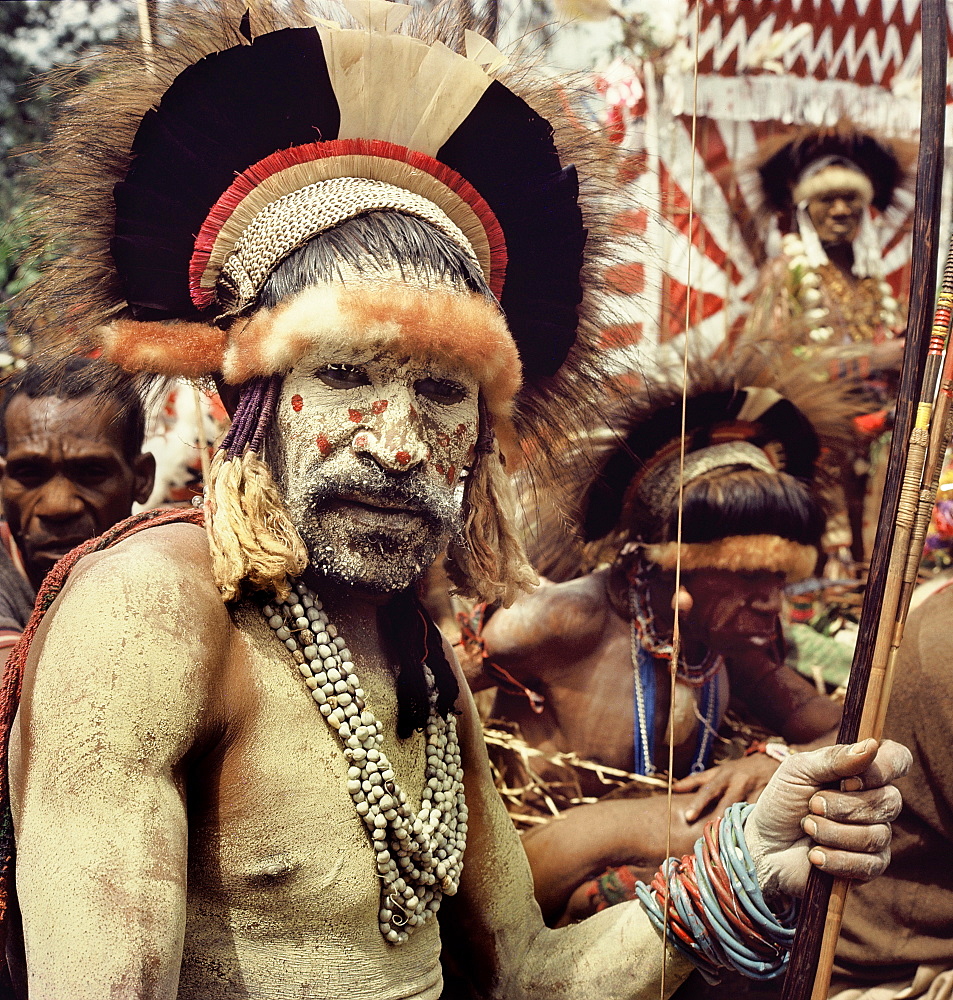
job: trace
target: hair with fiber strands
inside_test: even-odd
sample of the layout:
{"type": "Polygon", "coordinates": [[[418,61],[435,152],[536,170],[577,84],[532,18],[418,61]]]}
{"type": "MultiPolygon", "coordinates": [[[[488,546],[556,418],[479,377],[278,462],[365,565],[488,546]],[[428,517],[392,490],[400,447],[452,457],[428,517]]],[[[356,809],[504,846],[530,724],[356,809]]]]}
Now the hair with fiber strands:
{"type": "Polygon", "coordinates": [[[481,399],[480,410],[480,429],[474,462],[464,487],[464,524],[459,538],[452,540],[448,548],[447,575],[460,592],[489,604],[499,603],[506,607],[510,606],[521,591],[530,591],[539,581],[528,561],[522,539],[516,528],[516,503],[513,485],[505,470],[502,457],[489,426],[489,419],[481,399]]]}
{"type": "Polygon", "coordinates": [[[268,467],[259,457],[266,432],[273,415],[281,385],[280,376],[253,379],[242,388],[230,428],[213,457],[207,486],[206,523],[212,560],[213,577],[225,601],[238,599],[245,588],[272,590],[282,599],[290,592],[289,579],[300,575],[307,566],[307,553],[304,544],[292,522],[268,467]]]}
{"type": "Polygon", "coordinates": [[[272,308],[312,283],[341,280],[341,265],[352,268],[360,273],[384,272],[395,266],[403,278],[413,277],[452,281],[496,303],[478,266],[446,235],[422,219],[396,212],[372,211],[347,220],[311,239],[286,257],[270,272],[258,296],[257,307],[272,308]]]}

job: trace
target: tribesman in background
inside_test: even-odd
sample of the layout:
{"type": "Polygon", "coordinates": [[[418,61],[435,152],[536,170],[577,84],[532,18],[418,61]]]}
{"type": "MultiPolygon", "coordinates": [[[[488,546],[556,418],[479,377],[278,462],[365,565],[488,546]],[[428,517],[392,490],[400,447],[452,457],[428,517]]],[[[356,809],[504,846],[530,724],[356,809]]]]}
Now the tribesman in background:
{"type": "MultiPolygon", "coordinates": [[[[780,254],[764,264],[741,339],[748,342],[770,338],[779,344],[782,365],[807,360],[823,361],[826,378],[862,385],[869,412],[892,408],[892,389],[903,353],[904,311],[885,279],[882,251],[872,212],[887,212],[905,181],[912,156],[904,144],[890,142],[842,122],[837,127],[807,128],[763,142],[755,160],[741,172],[740,183],[755,186],[765,214],[774,214],[782,233],[780,254]]],[[[851,531],[851,554],[856,563],[864,562],[863,528],[870,431],[885,427],[885,413],[879,420],[865,419],[852,455],[847,456],[839,473],[851,531]]]]}
{"type": "Polygon", "coordinates": [[[561,526],[537,525],[537,564],[545,576],[564,581],[543,586],[490,617],[482,636],[489,669],[483,683],[494,683],[501,669],[537,699],[500,687],[491,716],[515,724],[531,747],[553,753],[576,754],[595,765],[595,773],[580,772],[583,796],[602,797],[608,789],[597,777],[599,764],[649,778],[669,771],[670,742],[674,792],[670,827],[667,797],[634,798],[617,795],[564,811],[558,819],[533,827],[522,837],[534,874],[537,898],[548,921],[575,919],[634,895],[637,879],[649,879],[671,843],[673,854],[688,853],[707,821],[737,802],[755,802],[782,760],[795,750],[834,743],[841,709],[786,663],[780,616],[785,585],[813,576],[825,521],[817,463],[820,452],[843,449],[850,431],[851,399],[837,384],[816,382],[804,365],[783,380],[772,373],[762,350],[750,349],[730,362],[693,364],[684,391],[679,378],[649,383],[627,401],[622,416],[577,446],[578,460],[567,462],[565,488],[576,529],[570,542],[561,526]],[[774,738],[752,742],[745,757],[723,761],[719,733],[729,704],[774,738]],[[670,698],[675,610],[679,611],[681,642],[670,698]],[[681,456],[683,391],[686,398],[684,464],[681,456]],[[597,567],[579,576],[579,564],[597,567]]]}
{"type": "MultiPolygon", "coordinates": [[[[512,527],[504,458],[516,465],[521,437],[544,457],[547,426],[565,424],[599,389],[591,359],[587,268],[598,262],[598,218],[588,212],[573,163],[591,180],[593,139],[566,124],[567,96],[553,83],[502,73],[497,51],[453,20],[426,20],[400,4],[360,0],[317,26],[284,27],[258,2],[250,22],[243,4],[184,9],[177,39],[137,58],[108,57],[67,102],[45,175],[51,214],[69,251],[35,288],[47,305],[84,300],[106,356],[140,373],[219,378],[234,412],[214,463],[203,509],[135,519],[53,573],[4,686],[8,716],[23,685],[8,752],[17,898],[6,902],[10,970],[17,995],[35,1000],[105,998],[434,1000],[445,995],[440,949],[466,995],[503,998],[657,997],[664,961],[671,991],[693,966],[658,938],[658,901],[618,907],[586,924],[556,932],[544,930],[524,854],[490,778],[479,720],[457,665],[416,595],[419,579],[448,544],[455,585],[479,599],[507,603],[535,581],[512,527]]],[[[710,865],[761,886],[780,916],[740,922],[736,937],[783,963],[794,896],[814,863],[833,873],[867,878],[883,869],[899,797],[890,783],[908,759],[904,748],[870,742],[795,758],[752,809],[734,817],[710,865]],[[818,789],[861,773],[860,793],[818,789]],[[865,821],[847,819],[861,796],[865,821]]]]}

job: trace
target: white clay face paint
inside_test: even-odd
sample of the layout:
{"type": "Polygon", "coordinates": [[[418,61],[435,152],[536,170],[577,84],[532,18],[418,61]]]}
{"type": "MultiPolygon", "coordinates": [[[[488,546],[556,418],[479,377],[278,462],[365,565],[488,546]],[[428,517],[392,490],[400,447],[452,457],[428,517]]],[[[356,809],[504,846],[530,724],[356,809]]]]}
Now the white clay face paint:
{"type": "Polygon", "coordinates": [[[386,353],[350,352],[336,349],[333,360],[313,353],[302,358],[285,378],[276,412],[275,441],[279,477],[292,518],[308,549],[312,567],[323,576],[383,592],[406,588],[424,573],[461,523],[461,474],[471,460],[478,430],[478,386],[474,377],[461,369],[386,353]]]}

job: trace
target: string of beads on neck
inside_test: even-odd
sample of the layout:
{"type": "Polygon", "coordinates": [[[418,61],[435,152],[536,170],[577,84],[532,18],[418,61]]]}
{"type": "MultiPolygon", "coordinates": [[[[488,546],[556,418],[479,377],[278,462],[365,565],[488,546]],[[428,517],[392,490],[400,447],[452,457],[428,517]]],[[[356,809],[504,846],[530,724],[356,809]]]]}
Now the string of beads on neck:
{"type": "MultiPolygon", "coordinates": [[[[671,663],[674,652],[672,640],[660,638],[655,627],[655,616],[652,604],[647,568],[640,555],[629,575],[629,607],[632,624],[636,631],[639,644],[656,658],[666,660],[671,663]]],[[[721,669],[722,659],[718,654],[708,649],[699,664],[689,664],[683,655],[679,656],[676,673],[679,679],[691,687],[702,687],[721,669]]]]}
{"type": "MultiPolygon", "coordinates": [[[[661,639],[656,631],[647,570],[641,555],[637,553],[635,562],[629,573],[630,656],[633,674],[634,707],[633,752],[635,773],[652,776],[657,773],[654,757],[656,706],[656,666],[658,661],[667,662],[670,671],[674,653],[673,641],[661,639]]],[[[722,657],[709,649],[698,665],[689,664],[680,655],[676,670],[676,677],[688,686],[701,689],[700,729],[690,771],[698,774],[709,766],[716,730],[716,718],[719,702],[719,675],[724,662],[722,657]]]]}
{"type": "Polygon", "coordinates": [[[388,943],[401,944],[438,911],[443,894],[454,895],[459,886],[467,833],[467,807],[464,800],[463,775],[454,714],[444,719],[437,709],[434,676],[424,663],[431,710],[425,732],[427,762],[420,807],[415,814],[383,749],[383,727],[367,706],[347,643],[329,619],[316,595],[299,579],[286,600],[264,605],[260,610],[279,641],[290,652],[320,714],[341,743],[348,766],[346,786],[371,841],[381,882],[380,932],[388,943]]]}

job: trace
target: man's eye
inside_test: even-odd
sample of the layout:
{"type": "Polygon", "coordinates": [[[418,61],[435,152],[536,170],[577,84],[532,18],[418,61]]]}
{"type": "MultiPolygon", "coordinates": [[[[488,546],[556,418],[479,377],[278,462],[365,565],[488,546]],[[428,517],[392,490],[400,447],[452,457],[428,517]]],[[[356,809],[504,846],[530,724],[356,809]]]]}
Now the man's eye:
{"type": "Polygon", "coordinates": [[[332,364],[324,366],[316,371],[315,375],[329,387],[337,389],[347,389],[371,384],[363,369],[355,366],[344,364],[332,364]]]}
{"type": "Polygon", "coordinates": [[[448,379],[425,378],[416,382],[414,388],[417,394],[433,401],[446,405],[451,405],[463,401],[467,396],[467,389],[458,383],[448,379]]]}
{"type": "Polygon", "coordinates": [[[90,463],[81,465],[72,471],[71,476],[76,483],[95,484],[103,481],[109,476],[112,470],[104,465],[90,463]]]}
{"type": "Polygon", "coordinates": [[[36,486],[46,481],[49,476],[49,471],[43,467],[32,465],[15,465],[11,464],[8,468],[8,476],[22,485],[29,488],[36,486]]]}

